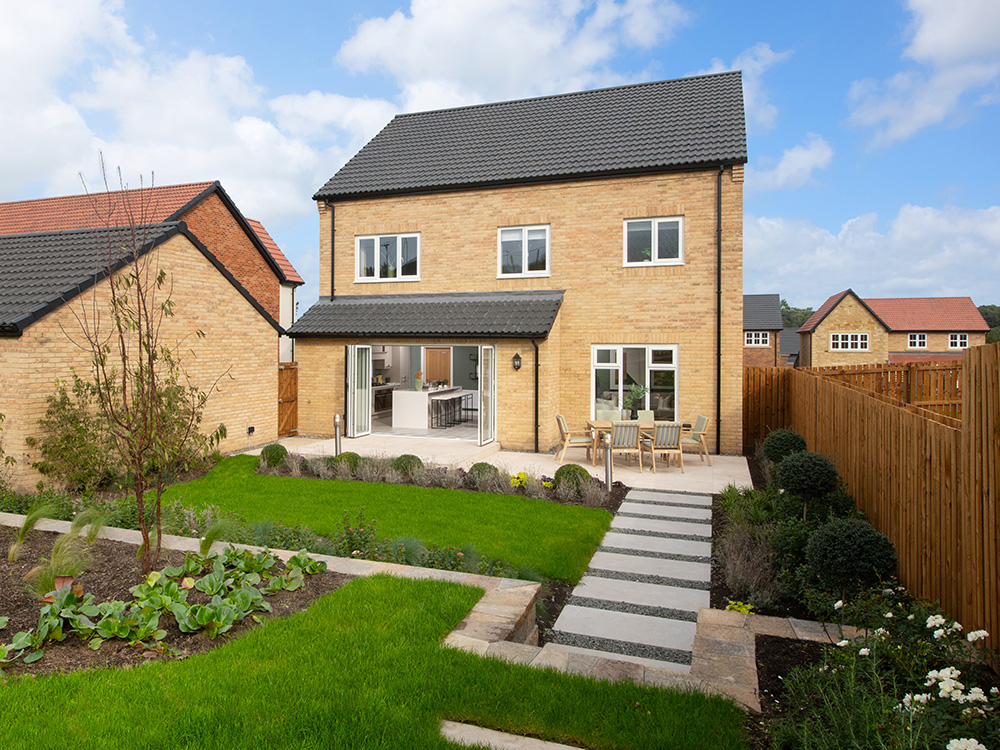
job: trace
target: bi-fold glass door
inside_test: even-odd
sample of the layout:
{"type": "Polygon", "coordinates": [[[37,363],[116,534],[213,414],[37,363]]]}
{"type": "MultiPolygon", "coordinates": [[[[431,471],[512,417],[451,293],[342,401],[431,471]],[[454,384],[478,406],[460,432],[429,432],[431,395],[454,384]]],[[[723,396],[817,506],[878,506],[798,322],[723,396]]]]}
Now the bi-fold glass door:
{"type": "Polygon", "coordinates": [[[493,442],[496,438],[496,361],[495,346],[479,346],[479,379],[480,389],[479,396],[480,400],[479,409],[479,444],[483,445],[493,442]]]}
{"type": "Polygon", "coordinates": [[[371,433],[372,415],[372,350],[370,345],[353,345],[347,347],[347,370],[348,378],[347,401],[347,437],[360,437],[371,433]]]}

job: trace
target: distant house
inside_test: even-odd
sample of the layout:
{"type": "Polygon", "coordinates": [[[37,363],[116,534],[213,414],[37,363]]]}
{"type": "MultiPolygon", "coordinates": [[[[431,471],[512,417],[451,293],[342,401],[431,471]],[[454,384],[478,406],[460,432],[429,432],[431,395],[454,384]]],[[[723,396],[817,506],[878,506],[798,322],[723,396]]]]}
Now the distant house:
{"type": "Polygon", "coordinates": [[[780,335],[783,326],[780,309],[780,296],[776,294],[744,294],[743,299],[743,330],[744,334],[743,361],[744,366],[779,366],[783,364],[780,354],[780,335]]]}
{"type": "Polygon", "coordinates": [[[799,354],[800,340],[797,326],[783,328],[781,332],[780,351],[780,356],[790,368],[799,366],[799,354]]]}
{"type": "Polygon", "coordinates": [[[970,297],[916,298],[882,298],[862,299],[849,289],[830,297],[799,329],[800,343],[799,366],[812,367],[880,363],[960,360],[965,348],[984,344],[988,326],[970,297]]]}
{"type": "Polygon", "coordinates": [[[127,235],[135,230],[142,259],[165,271],[175,314],[164,321],[164,341],[179,356],[192,383],[203,390],[213,389],[203,419],[207,430],[224,423],[229,435],[219,448],[231,451],[277,438],[277,370],[282,290],[302,282],[289,266],[283,270],[265,244],[263,227],[252,228],[216,183],[201,183],[140,191],[59,198],[0,204],[0,413],[4,414],[3,435],[6,452],[17,460],[14,484],[25,489],[41,478],[29,465],[40,458],[27,446],[58,379],[69,380],[73,369],[84,374],[90,365],[88,356],[73,340],[81,331],[77,316],[108,304],[108,266],[116,273],[123,265],[119,248],[133,245],[127,235]]]}

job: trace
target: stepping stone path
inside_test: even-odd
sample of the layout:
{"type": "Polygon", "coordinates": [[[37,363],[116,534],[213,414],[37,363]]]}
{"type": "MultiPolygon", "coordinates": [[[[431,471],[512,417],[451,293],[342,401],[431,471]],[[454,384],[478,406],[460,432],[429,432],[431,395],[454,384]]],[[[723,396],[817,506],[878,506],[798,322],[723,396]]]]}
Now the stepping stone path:
{"type": "Polygon", "coordinates": [[[711,540],[711,495],[672,493],[631,489],[587,569],[554,625],[548,648],[617,659],[683,672],[690,672],[699,608],[709,607],[711,540]]]}

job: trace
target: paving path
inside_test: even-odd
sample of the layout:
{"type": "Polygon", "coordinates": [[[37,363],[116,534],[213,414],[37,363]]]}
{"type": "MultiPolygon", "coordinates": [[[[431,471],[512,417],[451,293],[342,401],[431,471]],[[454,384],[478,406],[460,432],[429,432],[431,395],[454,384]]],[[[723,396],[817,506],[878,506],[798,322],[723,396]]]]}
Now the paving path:
{"type": "Polygon", "coordinates": [[[709,605],[711,540],[711,496],[631,489],[585,573],[554,625],[550,643],[562,650],[614,658],[685,672],[690,671],[698,610],[709,605]]]}

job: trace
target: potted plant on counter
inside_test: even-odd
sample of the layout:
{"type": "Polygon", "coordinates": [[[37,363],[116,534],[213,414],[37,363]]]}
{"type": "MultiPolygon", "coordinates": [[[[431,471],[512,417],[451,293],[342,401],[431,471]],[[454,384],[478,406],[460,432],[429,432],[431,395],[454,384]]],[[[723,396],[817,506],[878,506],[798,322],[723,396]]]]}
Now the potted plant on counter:
{"type": "Polygon", "coordinates": [[[418,391],[423,389],[422,371],[414,371],[414,389],[418,391]]]}

